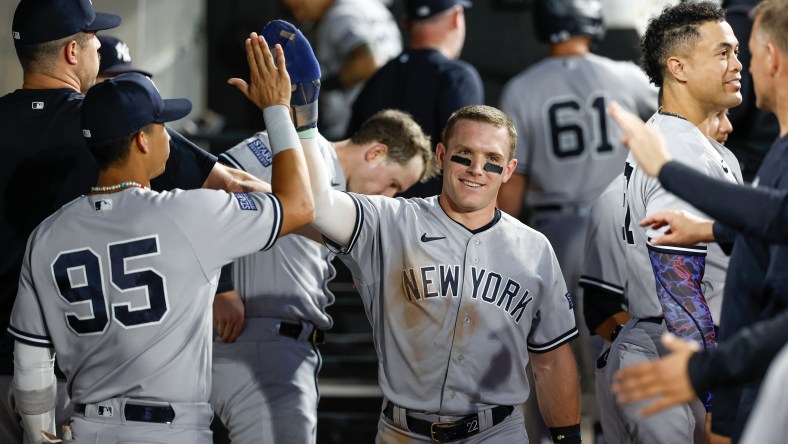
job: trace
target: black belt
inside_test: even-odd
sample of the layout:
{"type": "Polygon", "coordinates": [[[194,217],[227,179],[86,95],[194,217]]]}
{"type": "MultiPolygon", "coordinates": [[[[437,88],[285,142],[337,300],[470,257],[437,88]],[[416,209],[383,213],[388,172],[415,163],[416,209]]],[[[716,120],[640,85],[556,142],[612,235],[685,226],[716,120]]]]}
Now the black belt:
{"type": "MultiPolygon", "coordinates": [[[[303,327],[301,323],[292,323],[284,321],[280,323],[279,332],[280,335],[298,339],[303,331],[303,327]]],[[[309,342],[315,345],[317,345],[325,343],[325,330],[313,326],[313,330],[309,337],[309,342]]]]}
{"type": "MultiPolygon", "coordinates": [[[[433,442],[440,443],[452,442],[478,434],[480,432],[479,425],[480,423],[478,414],[469,415],[455,421],[435,422],[412,417],[406,413],[406,418],[408,429],[412,432],[429,437],[433,442]]],[[[514,406],[496,406],[491,409],[492,417],[494,426],[500,423],[514,411],[514,406]]],[[[394,404],[388,401],[383,411],[384,416],[393,422],[394,404]]]]}
{"type": "MultiPolygon", "coordinates": [[[[169,424],[175,419],[175,412],[171,406],[158,406],[135,404],[127,402],[124,407],[124,418],[128,421],[159,423],[169,424]]],[[[85,415],[86,405],[82,404],[74,404],[74,412],[85,415]]],[[[112,416],[111,407],[109,407],[110,411],[106,414],[102,414],[102,412],[98,412],[98,416],[112,416]]],[[[97,409],[104,407],[97,404],[97,409]]]]}
{"type": "Polygon", "coordinates": [[[639,318],[637,322],[644,322],[656,324],[662,324],[664,319],[662,316],[658,316],[660,317],[639,318]]]}

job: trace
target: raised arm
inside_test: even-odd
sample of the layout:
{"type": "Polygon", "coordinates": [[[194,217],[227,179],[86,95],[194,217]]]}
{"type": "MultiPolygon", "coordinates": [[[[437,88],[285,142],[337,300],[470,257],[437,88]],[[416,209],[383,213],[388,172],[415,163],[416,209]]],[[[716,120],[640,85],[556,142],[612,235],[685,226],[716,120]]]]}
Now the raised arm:
{"type": "Polygon", "coordinates": [[[314,220],[314,204],[310,190],[308,175],[302,149],[290,120],[290,108],[291,80],[286,68],[284,52],[279,44],[275,45],[276,61],[262,36],[252,33],[246,43],[247,58],[250,69],[250,84],[239,78],[230,79],[229,83],[236,85],[253,103],[262,108],[271,143],[271,148],[274,153],[271,186],[273,192],[279,199],[282,205],[283,219],[280,235],[283,236],[314,220]]]}
{"type": "MultiPolygon", "coordinates": [[[[266,25],[263,32],[271,44],[281,45],[287,55],[288,69],[291,73],[292,93],[290,104],[293,123],[290,128],[294,125],[302,146],[308,167],[311,189],[315,205],[315,219],[313,225],[319,232],[338,245],[344,246],[349,242],[356,218],[356,209],[352,198],[344,193],[332,189],[318,146],[317,118],[318,118],[317,104],[320,88],[320,72],[319,65],[310,45],[301,32],[293,25],[285,21],[275,20],[266,25]]],[[[269,136],[273,136],[269,127],[269,136]]]]}

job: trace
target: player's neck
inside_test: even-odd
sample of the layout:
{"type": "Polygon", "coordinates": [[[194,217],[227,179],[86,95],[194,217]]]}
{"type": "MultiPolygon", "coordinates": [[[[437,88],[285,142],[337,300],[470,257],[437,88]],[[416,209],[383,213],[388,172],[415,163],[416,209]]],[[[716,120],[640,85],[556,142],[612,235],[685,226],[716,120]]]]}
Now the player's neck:
{"type": "Polygon", "coordinates": [[[687,120],[696,126],[702,125],[707,119],[709,115],[719,110],[715,109],[707,109],[690,95],[685,92],[677,91],[676,85],[665,85],[663,92],[663,101],[660,110],[661,114],[673,115],[677,115],[687,120]]]}
{"type": "Polygon", "coordinates": [[[552,57],[567,57],[586,56],[590,51],[590,38],[583,36],[574,36],[565,41],[549,45],[549,55],[552,57]]]}
{"type": "Polygon", "coordinates": [[[67,75],[59,76],[32,72],[34,73],[25,73],[23,77],[23,82],[22,89],[40,90],[43,89],[72,89],[76,91],[81,91],[81,86],[79,80],[71,76],[67,75]]]}
{"type": "Polygon", "coordinates": [[[442,192],[439,197],[439,203],[446,214],[454,221],[462,225],[469,230],[473,231],[483,227],[491,222],[495,215],[495,200],[485,207],[477,210],[468,211],[460,208],[451,201],[446,194],[442,192]]]}
{"type": "Polygon", "coordinates": [[[137,183],[145,187],[150,188],[150,175],[145,173],[136,168],[130,168],[126,165],[119,167],[109,167],[99,172],[98,181],[97,179],[96,187],[111,187],[125,183],[137,183]]]}

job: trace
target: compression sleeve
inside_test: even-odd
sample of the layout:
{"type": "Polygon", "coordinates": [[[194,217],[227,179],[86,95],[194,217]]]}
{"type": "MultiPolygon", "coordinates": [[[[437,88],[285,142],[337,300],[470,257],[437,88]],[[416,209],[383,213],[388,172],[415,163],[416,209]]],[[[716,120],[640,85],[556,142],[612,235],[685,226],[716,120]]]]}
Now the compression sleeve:
{"type": "Polygon", "coordinates": [[[788,191],[766,188],[755,188],[738,185],[712,178],[676,161],[670,161],[660,170],[659,179],[665,189],[691,204],[704,213],[738,231],[772,242],[788,243],[788,191]]]}
{"type": "Polygon", "coordinates": [[[358,216],[356,206],[350,196],[343,192],[335,190],[331,187],[330,182],[318,144],[318,138],[302,138],[301,142],[309,172],[314,201],[315,217],[313,225],[323,236],[340,246],[346,246],[350,241],[353,234],[356,219],[358,216]]]}
{"type": "Polygon", "coordinates": [[[16,407],[22,418],[30,442],[41,442],[41,429],[55,435],[55,408],[57,399],[56,382],[54,371],[54,351],[50,348],[39,347],[28,345],[16,340],[14,354],[14,370],[13,389],[16,407]]]}

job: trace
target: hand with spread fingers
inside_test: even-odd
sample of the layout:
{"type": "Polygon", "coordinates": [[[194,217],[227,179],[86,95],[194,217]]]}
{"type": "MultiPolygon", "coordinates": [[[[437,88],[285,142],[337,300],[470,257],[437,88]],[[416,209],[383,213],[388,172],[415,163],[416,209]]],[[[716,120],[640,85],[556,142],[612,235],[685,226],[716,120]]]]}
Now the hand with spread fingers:
{"type": "Polygon", "coordinates": [[[245,43],[248,63],[250,70],[250,79],[249,83],[239,78],[232,78],[227,81],[236,87],[251,101],[261,109],[274,105],[284,105],[289,107],[291,94],[291,83],[289,74],[285,68],[286,64],[282,48],[278,43],[274,48],[276,55],[276,64],[274,58],[264,38],[253,32],[245,43]]]}
{"type": "Polygon", "coordinates": [[[657,129],[646,125],[639,117],[625,110],[613,100],[608,107],[608,113],[617,123],[623,132],[622,143],[628,147],[633,154],[639,165],[649,176],[657,176],[662,167],[666,163],[672,159],[665,147],[663,137],[657,129]]]}
{"type": "Polygon", "coordinates": [[[660,211],[639,221],[639,225],[643,227],[649,226],[653,229],[658,229],[669,225],[669,229],[661,236],[651,240],[652,245],[691,246],[700,243],[707,243],[715,241],[713,230],[713,221],[701,218],[684,211],[660,211]]]}
{"type": "Polygon", "coordinates": [[[658,412],[671,406],[689,402],[698,398],[690,382],[688,371],[688,363],[691,356],[699,350],[699,345],[694,342],[681,339],[674,335],[667,333],[662,338],[662,342],[671,353],[661,359],[631,366],[618,371],[612,389],[619,403],[631,403],[655,397],[655,401],[639,411],[640,416],[647,416],[658,412]]]}

